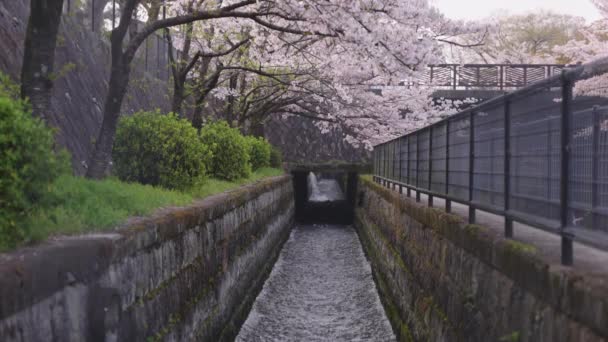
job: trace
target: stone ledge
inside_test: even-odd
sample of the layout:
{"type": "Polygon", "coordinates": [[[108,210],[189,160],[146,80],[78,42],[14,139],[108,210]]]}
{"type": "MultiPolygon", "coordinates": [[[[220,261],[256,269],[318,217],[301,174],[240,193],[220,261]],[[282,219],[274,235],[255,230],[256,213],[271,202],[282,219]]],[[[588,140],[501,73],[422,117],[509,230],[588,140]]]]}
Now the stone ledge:
{"type": "MultiPolygon", "coordinates": [[[[361,185],[372,190],[396,209],[400,214],[405,214],[421,224],[423,229],[429,229],[505,275],[539,299],[551,306],[556,310],[590,328],[600,336],[608,337],[608,275],[597,275],[589,276],[572,268],[566,268],[555,265],[535,254],[533,246],[507,239],[481,226],[475,225],[467,225],[461,217],[446,213],[441,209],[429,208],[424,205],[402,197],[398,193],[385,188],[366,177],[361,177],[361,185]]],[[[390,218],[378,217],[382,224],[390,225],[390,218]]]]}
{"type": "Polygon", "coordinates": [[[187,207],[167,208],[160,209],[148,217],[131,218],[124,224],[109,232],[88,234],[77,236],[63,236],[52,238],[38,246],[22,248],[10,253],[0,254],[0,320],[5,318],[46,298],[67,286],[78,284],[86,284],[96,279],[113,263],[142,249],[151,248],[175,237],[186,231],[222,215],[254,198],[272,190],[279,188],[292,180],[290,176],[286,175],[266,179],[223,193],[199,200],[187,207]]]}

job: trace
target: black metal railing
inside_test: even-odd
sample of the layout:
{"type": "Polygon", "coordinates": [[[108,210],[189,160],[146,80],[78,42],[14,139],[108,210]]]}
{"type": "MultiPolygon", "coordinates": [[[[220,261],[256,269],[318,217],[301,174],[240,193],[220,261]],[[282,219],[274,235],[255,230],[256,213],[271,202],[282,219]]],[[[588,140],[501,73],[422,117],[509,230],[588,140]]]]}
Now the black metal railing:
{"type": "Polygon", "coordinates": [[[437,64],[428,66],[426,71],[419,78],[408,80],[404,85],[411,86],[418,86],[423,85],[447,89],[484,89],[511,90],[524,87],[531,84],[551,77],[555,75],[559,75],[566,66],[559,64],[466,64],[462,65],[456,64],[437,64]]]}
{"type": "Polygon", "coordinates": [[[608,57],[589,64],[565,69],[558,75],[553,75],[526,87],[490,100],[431,125],[374,147],[374,180],[388,186],[407,190],[408,197],[414,191],[419,202],[421,193],[428,195],[428,203],[432,206],[434,197],[445,199],[446,210],[451,211],[451,201],[469,205],[469,222],[475,222],[476,209],[504,216],[505,237],[512,237],[514,221],[559,234],[562,238],[562,264],[573,264],[573,239],[604,249],[608,249],[608,99],[600,96],[572,96],[575,82],[600,75],[608,77],[608,57]],[[547,89],[562,89],[557,94],[547,89]]]}

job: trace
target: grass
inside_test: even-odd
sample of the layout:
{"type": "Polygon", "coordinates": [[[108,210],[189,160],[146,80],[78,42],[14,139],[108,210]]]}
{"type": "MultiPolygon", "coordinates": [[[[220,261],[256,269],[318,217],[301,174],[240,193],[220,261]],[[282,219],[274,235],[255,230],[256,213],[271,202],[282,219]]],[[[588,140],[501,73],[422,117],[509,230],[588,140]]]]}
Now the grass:
{"type": "Polygon", "coordinates": [[[200,186],[197,186],[187,192],[195,198],[204,198],[208,196],[226,191],[264,178],[281,175],[285,172],[279,169],[271,168],[260,168],[252,174],[249,178],[233,181],[227,181],[216,179],[209,179],[200,186]]]}
{"type": "MultiPolygon", "coordinates": [[[[161,207],[186,205],[192,203],[194,199],[204,198],[211,195],[229,190],[264,178],[283,174],[282,170],[270,168],[263,168],[256,171],[248,178],[231,182],[213,179],[209,179],[205,182],[187,191],[182,192],[170,190],[134,183],[127,183],[114,179],[108,179],[97,181],[71,176],[61,176],[51,189],[45,205],[31,213],[22,224],[25,229],[27,238],[23,244],[29,244],[44,240],[50,236],[64,234],[75,234],[107,230],[124,221],[129,217],[146,215],[161,207]]],[[[0,246],[0,251],[11,250],[10,246],[0,246]]]]}

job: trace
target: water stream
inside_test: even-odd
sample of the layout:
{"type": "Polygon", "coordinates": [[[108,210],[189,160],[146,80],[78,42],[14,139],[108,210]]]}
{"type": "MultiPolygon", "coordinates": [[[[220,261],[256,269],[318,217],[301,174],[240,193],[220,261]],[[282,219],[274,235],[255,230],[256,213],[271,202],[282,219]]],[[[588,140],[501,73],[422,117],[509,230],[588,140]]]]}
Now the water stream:
{"type": "MultiPolygon", "coordinates": [[[[266,341],[394,341],[395,338],[381,304],[372,276],[370,266],[365,256],[356,233],[352,226],[328,225],[296,225],[281,252],[280,256],[256,301],[236,340],[241,342],[266,341]]],[[[316,186],[319,191],[319,197],[335,198],[340,185],[334,180],[320,180],[316,186]]]]}

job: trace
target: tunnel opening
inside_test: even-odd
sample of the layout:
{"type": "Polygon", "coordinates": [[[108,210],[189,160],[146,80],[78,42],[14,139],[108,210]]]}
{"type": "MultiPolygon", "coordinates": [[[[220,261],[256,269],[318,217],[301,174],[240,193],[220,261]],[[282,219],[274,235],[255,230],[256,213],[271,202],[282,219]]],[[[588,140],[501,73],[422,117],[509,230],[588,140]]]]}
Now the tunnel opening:
{"type": "Polygon", "coordinates": [[[295,218],[297,222],[307,224],[316,224],[320,223],[349,225],[353,223],[357,189],[358,176],[358,172],[322,171],[299,170],[292,172],[295,198],[295,218]]]}

